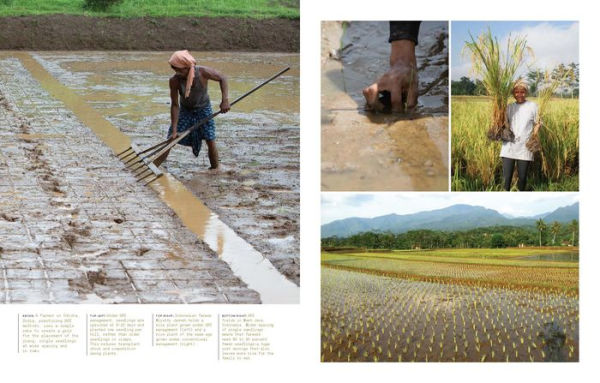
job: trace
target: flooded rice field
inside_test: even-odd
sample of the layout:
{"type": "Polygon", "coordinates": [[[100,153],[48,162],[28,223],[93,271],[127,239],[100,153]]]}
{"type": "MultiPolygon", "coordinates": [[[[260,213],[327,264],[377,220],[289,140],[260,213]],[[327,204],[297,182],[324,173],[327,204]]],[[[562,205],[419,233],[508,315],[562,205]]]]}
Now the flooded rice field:
{"type": "MultiPolygon", "coordinates": [[[[196,159],[188,148],[177,147],[164,164],[169,174],[151,185],[154,191],[136,184],[134,178],[111,153],[128,147],[130,140],[144,147],[164,140],[169,123],[168,79],[171,71],[166,63],[169,53],[71,52],[16,53],[2,52],[1,110],[4,127],[1,144],[4,177],[2,207],[0,260],[4,273],[5,302],[64,302],[53,290],[59,287],[71,295],[66,301],[80,302],[86,291],[92,301],[130,302],[297,302],[299,279],[298,235],[299,199],[298,59],[297,55],[208,53],[198,58],[200,63],[218,68],[230,77],[230,100],[235,98],[284,66],[291,65],[293,70],[217,119],[217,141],[223,168],[219,173],[209,172],[205,151],[196,159]],[[17,297],[15,287],[34,284],[41,290],[35,298],[17,297]],[[26,209],[34,209],[33,215],[46,217],[38,234],[31,231],[26,209]],[[39,270],[26,278],[25,265],[11,263],[20,260],[25,251],[39,270]],[[52,216],[53,209],[63,203],[76,214],[70,217],[52,216]],[[128,293],[111,290],[114,277],[128,293]],[[29,152],[40,161],[32,166],[26,161],[29,152]],[[144,283],[152,285],[153,295],[145,295],[144,283]],[[67,275],[54,275],[53,263],[67,275]],[[35,197],[40,183],[45,195],[35,197]],[[27,237],[13,237],[13,230],[22,235],[23,229],[27,237]],[[128,267],[136,267],[146,272],[133,273],[128,267]],[[244,260],[231,255],[249,254],[244,260]],[[201,268],[202,273],[193,273],[196,266],[201,268]],[[17,268],[22,278],[12,275],[17,268]]],[[[218,86],[209,90],[213,100],[219,100],[218,86]]]]}
{"type": "Polygon", "coordinates": [[[420,95],[417,110],[410,115],[390,114],[375,114],[364,110],[365,102],[361,90],[374,82],[389,68],[389,22],[322,22],[321,69],[321,133],[322,191],[401,190],[448,190],[448,31],[446,22],[423,22],[420,29],[419,42],[416,48],[420,95]]]}
{"type": "Polygon", "coordinates": [[[570,253],[544,254],[536,255],[530,255],[521,257],[518,259],[531,260],[557,261],[570,262],[579,262],[579,252],[572,252],[570,253]]]}
{"type": "Polygon", "coordinates": [[[491,288],[487,287],[404,279],[322,267],[321,289],[322,293],[321,361],[423,361],[469,361],[473,362],[538,361],[579,361],[579,306],[577,296],[536,289],[491,288]]]}

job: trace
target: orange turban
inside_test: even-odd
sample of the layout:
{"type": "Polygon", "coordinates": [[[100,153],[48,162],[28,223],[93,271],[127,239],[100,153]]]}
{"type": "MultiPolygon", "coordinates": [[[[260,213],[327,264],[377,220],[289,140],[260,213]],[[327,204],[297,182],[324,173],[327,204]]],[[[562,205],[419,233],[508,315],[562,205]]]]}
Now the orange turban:
{"type": "Polygon", "coordinates": [[[168,62],[174,67],[179,68],[188,68],[190,69],[188,73],[185,91],[185,99],[189,96],[190,91],[193,81],[195,73],[195,67],[196,61],[192,55],[190,54],[188,50],[181,50],[173,53],[171,57],[168,62]]]}

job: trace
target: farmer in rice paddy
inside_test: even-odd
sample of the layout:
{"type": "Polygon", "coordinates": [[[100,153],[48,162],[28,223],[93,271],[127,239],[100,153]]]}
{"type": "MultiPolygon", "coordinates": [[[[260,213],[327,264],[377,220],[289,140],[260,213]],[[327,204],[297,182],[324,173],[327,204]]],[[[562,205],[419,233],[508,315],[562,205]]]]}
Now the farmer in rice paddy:
{"type": "Polygon", "coordinates": [[[538,107],[536,103],[526,100],[528,89],[527,83],[520,78],[514,85],[512,92],[516,102],[508,105],[506,116],[507,114],[508,125],[514,134],[514,140],[510,141],[503,141],[500,157],[502,158],[504,185],[506,191],[510,190],[515,164],[516,163],[518,175],[518,181],[517,186],[519,191],[524,191],[526,187],[526,181],[528,168],[534,157],[533,153],[527,148],[527,143],[532,135],[536,136],[540,126],[538,119],[538,107]]]}
{"type": "MultiPolygon", "coordinates": [[[[196,65],[196,59],[186,50],[181,50],[173,53],[168,62],[175,73],[169,80],[171,103],[171,125],[168,132],[168,138],[175,139],[179,132],[183,132],[198,122],[213,114],[207,89],[209,80],[217,81],[220,85],[222,99],[220,105],[220,112],[225,113],[231,109],[228,99],[228,83],[226,77],[214,69],[208,67],[196,65]]],[[[205,139],[208,149],[208,155],[210,163],[210,169],[215,170],[219,168],[218,154],[215,142],[215,125],[213,119],[208,119],[201,128],[195,130],[182,140],[179,144],[192,147],[193,155],[198,157],[201,146],[201,142],[205,139]]],[[[161,163],[168,157],[168,151],[155,162],[161,163]]]]}
{"type": "Polygon", "coordinates": [[[418,92],[418,83],[415,47],[418,43],[418,34],[421,21],[390,21],[390,35],[388,40],[391,44],[390,63],[390,69],[385,73],[373,84],[363,89],[363,94],[367,103],[367,108],[374,111],[391,112],[405,112],[406,109],[411,110],[417,106],[418,92]]]}

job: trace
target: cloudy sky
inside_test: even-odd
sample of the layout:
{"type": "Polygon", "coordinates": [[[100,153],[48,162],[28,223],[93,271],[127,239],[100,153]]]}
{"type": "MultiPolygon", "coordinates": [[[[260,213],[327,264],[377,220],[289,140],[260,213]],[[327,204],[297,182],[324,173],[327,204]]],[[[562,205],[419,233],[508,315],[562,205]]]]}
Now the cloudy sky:
{"type": "Polygon", "coordinates": [[[485,193],[476,192],[472,193],[379,193],[375,194],[367,193],[321,193],[321,223],[325,224],[335,220],[351,217],[358,217],[371,218],[388,214],[395,213],[400,215],[438,209],[457,204],[468,204],[493,209],[503,214],[508,214],[514,216],[529,216],[552,211],[559,207],[570,205],[578,201],[578,193],[553,193],[549,192],[541,193],[509,193],[493,192],[485,193]]]}
{"type": "MultiPolygon", "coordinates": [[[[459,80],[462,76],[475,77],[470,70],[471,66],[468,56],[463,56],[462,53],[465,41],[470,41],[469,31],[475,39],[489,27],[493,36],[498,38],[501,47],[505,48],[509,35],[514,36],[518,34],[526,37],[528,45],[534,50],[535,58],[526,59],[526,63],[531,65],[531,69],[551,69],[561,63],[568,64],[572,62],[579,63],[579,23],[572,21],[527,21],[485,22],[462,21],[451,23],[451,46],[452,80],[459,80]]],[[[527,68],[524,64],[519,74],[527,73],[527,68]]]]}

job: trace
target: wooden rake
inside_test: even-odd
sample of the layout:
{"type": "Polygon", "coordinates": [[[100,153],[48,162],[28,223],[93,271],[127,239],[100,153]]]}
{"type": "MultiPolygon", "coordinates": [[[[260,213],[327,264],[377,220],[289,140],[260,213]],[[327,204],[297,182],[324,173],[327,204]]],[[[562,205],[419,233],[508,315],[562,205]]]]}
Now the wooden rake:
{"type": "MultiPolygon", "coordinates": [[[[202,127],[209,120],[221,114],[221,110],[201,120],[183,132],[179,133],[175,139],[170,138],[144,150],[132,143],[130,147],[117,154],[117,157],[125,163],[127,168],[134,172],[138,182],[145,180],[153,176],[155,176],[145,183],[146,186],[160,177],[164,173],[157,167],[161,164],[156,160],[160,160],[161,156],[182,140],[193,131],[202,127]]],[[[230,105],[232,107],[237,103],[290,69],[290,67],[287,67],[257,86],[233,101],[230,105]]]]}

